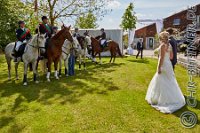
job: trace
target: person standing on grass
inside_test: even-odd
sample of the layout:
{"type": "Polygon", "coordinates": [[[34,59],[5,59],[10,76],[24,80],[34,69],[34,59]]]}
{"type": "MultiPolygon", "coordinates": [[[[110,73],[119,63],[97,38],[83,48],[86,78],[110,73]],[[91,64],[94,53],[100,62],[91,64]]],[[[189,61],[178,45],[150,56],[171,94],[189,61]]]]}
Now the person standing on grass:
{"type": "Polygon", "coordinates": [[[145,99],[151,106],[163,113],[172,113],[180,109],[186,104],[185,99],[177,82],[171,63],[171,59],[173,59],[173,52],[172,47],[169,43],[169,33],[165,31],[159,34],[159,44],[160,42],[159,51],[159,58],[158,62],[157,71],[153,78],[152,79],[149,85],[145,99]]]}
{"type": "Polygon", "coordinates": [[[176,30],[172,28],[168,28],[166,31],[168,32],[170,36],[169,37],[169,42],[172,47],[173,53],[173,59],[172,57],[171,62],[172,64],[174,70],[175,68],[175,66],[177,62],[177,41],[174,37],[175,31],[176,30]]]}
{"type": "Polygon", "coordinates": [[[140,53],[141,55],[141,60],[143,57],[143,43],[142,39],[140,39],[137,44],[137,50],[138,52],[136,56],[136,60],[138,57],[140,53]]]}
{"type": "Polygon", "coordinates": [[[70,50],[70,55],[68,61],[68,70],[69,68],[68,75],[70,76],[74,76],[75,74],[75,69],[74,71],[75,65],[75,50],[76,49],[72,48],[70,50]]]}

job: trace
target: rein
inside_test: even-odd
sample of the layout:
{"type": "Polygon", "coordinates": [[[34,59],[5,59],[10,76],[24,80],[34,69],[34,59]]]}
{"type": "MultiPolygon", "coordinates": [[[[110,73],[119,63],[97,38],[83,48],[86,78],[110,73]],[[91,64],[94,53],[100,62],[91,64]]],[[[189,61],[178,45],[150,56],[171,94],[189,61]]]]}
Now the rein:
{"type": "Polygon", "coordinates": [[[37,47],[33,45],[29,44],[29,46],[30,46],[37,49],[45,49],[45,47],[37,47]]]}

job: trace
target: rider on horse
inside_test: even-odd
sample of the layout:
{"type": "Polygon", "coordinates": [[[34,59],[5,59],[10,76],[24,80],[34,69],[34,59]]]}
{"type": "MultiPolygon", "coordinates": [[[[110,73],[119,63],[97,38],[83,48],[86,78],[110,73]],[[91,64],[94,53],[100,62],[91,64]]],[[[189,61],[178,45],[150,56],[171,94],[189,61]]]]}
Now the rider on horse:
{"type": "Polygon", "coordinates": [[[20,46],[27,43],[31,38],[32,37],[29,29],[25,28],[25,23],[24,21],[20,21],[18,22],[19,26],[19,27],[16,31],[17,42],[16,42],[13,52],[13,56],[15,57],[14,62],[17,62],[17,57],[18,57],[20,56],[18,52],[19,52],[20,46]]]}
{"type": "MultiPolygon", "coordinates": [[[[39,30],[41,34],[45,34],[46,32],[46,34],[45,38],[46,36],[45,48],[47,45],[49,40],[52,36],[53,32],[52,25],[51,27],[48,23],[48,18],[45,16],[43,16],[42,19],[42,23],[39,24],[39,30]]],[[[36,34],[38,31],[38,29],[36,29],[36,34]]]]}
{"type": "MultiPolygon", "coordinates": [[[[46,37],[45,45],[45,49],[47,49],[48,45],[48,43],[54,32],[53,31],[52,25],[51,27],[48,23],[48,19],[47,16],[43,16],[42,19],[42,23],[39,24],[39,32],[42,34],[46,34],[45,39],[46,37]]],[[[46,56],[44,55],[43,55],[39,57],[39,60],[43,58],[43,56],[46,56]]],[[[36,33],[38,33],[38,29],[36,29],[36,33]]]]}
{"type": "Polygon", "coordinates": [[[104,28],[101,28],[100,32],[101,30],[100,40],[100,44],[103,50],[104,46],[105,48],[107,44],[106,38],[106,34],[104,30],[104,28]]]}
{"type": "Polygon", "coordinates": [[[52,25],[51,27],[48,23],[48,19],[47,16],[43,16],[42,19],[42,23],[39,24],[39,27],[40,33],[45,34],[46,32],[46,37],[51,38],[51,37],[53,33],[52,25]]]}

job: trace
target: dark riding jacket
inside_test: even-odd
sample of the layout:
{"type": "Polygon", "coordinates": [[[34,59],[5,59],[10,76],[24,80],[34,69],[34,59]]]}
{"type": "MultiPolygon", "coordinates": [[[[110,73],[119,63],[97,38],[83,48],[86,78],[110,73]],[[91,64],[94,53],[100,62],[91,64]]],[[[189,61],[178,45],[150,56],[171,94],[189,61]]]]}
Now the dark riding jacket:
{"type": "Polygon", "coordinates": [[[16,30],[16,34],[17,40],[23,42],[25,40],[30,40],[31,38],[32,37],[29,29],[24,28],[24,30],[20,28],[16,30]]]}
{"type": "Polygon", "coordinates": [[[106,39],[106,33],[104,31],[101,35],[101,39],[106,39]]]}
{"type": "MultiPolygon", "coordinates": [[[[47,36],[47,37],[51,38],[51,37],[53,33],[53,31],[52,26],[51,26],[48,24],[40,23],[39,26],[40,33],[45,34],[46,32],[47,36]]],[[[36,29],[36,33],[38,33],[38,29],[36,29]]]]}

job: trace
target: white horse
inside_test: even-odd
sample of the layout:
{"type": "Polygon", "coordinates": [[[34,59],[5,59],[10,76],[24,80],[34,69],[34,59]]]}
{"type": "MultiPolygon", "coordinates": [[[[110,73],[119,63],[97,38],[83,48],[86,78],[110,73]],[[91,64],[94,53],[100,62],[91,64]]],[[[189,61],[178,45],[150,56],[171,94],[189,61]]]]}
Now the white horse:
{"type": "Polygon", "coordinates": [[[73,48],[78,49],[78,45],[79,45],[78,41],[74,36],[73,38],[73,43],[74,41],[73,45],[69,40],[66,39],[62,47],[62,55],[60,59],[59,66],[59,76],[61,77],[62,62],[63,59],[64,61],[65,71],[65,75],[68,76],[68,71],[67,73],[68,69],[68,60],[70,56],[70,49],[73,48]]]}
{"type": "Polygon", "coordinates": [[[79,42],[77,53],[78,58],[79,62],[79,70],[81,70],[81,65],[83,60],[84,70],[86,70],[86,62],[85,64],[86,60],[86,57],[91,58],[89,54],[88,53],[87,46],[90,46],[91,45],[91,41],[90,37],[86,36],[87,37],[82,37],[78,40],[79,42]]]}
{"type": "MultiPolygon", "coordinates": [[[[36,67],[37,61],[39,54],[39,48],[41,52],[45,52],[45,35],[35,34],[32,39],[28,42],[25,48],[24,53],[22,56],[22,59],[24,63],[24,75],[23,84],[26,85],[27,85],[27,78],[28,64],[31,63],[33,68],[34,80],[34,82],[38,83],[37,78],[37,72],[36,67]]],[[[8,67],[8,75],[9,81],[11,78],[11,71],[10,73],[11,67],[11,62],[14,57],[12,56],[12,52],[14,48],[15,44],[15,42],[11,42],[13,43],[8,44],[5,49],[5,55],[8,67]]],[[[16,64],[15,62],[15,67],[16,79],[18,79],[18,73],[17,68],[18,70],[18,65],[21,60],[17,60],[19,61],[16,64]]]]}

